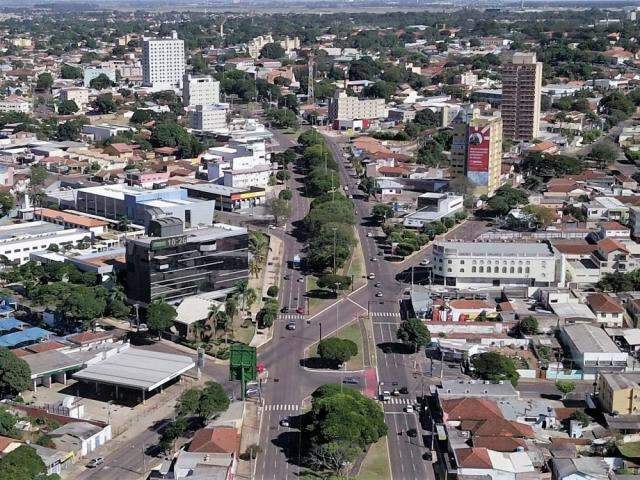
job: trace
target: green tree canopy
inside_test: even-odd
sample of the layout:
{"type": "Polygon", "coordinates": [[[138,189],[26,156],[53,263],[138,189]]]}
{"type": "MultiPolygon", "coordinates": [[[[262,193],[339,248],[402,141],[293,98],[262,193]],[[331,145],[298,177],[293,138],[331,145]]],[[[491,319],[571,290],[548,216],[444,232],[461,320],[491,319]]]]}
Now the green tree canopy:
{"type": "Polygon", "coordinates": [[[318,345],[317,350],[318,356],[322,359],[336,364],[340,364],[346,362],[358,353],[358,348],[355,342],[350,340],[333,337],[321,340],[318,345]]]}
{"type": "Polygon", "coordinates": [[[16,395],[31,387],[31,371],[29,365],[22,359],[18,357],[11,351],[4,348],[0,348],[0,391],[4,394],[16,395]]]}
{"type": "Polygon", "coordinates": [[[278,43],[269,43],[263,46],[260,52],[260,58],[271,59],[279,59],[284,57],[286,53],[283,47],[278,43]]]}
{"type": "Polygon", "coordinates": [[[97,97],[93,103],[93,107],[95,108],[98,113],[103,114],[113,113],[117,111],[117,106],[111,94],[107,93],[108,94],[102,94],[97,97]]]}
{"type": "Polygon", "coordinates": [[[518,324],[518,331],[523,335],[534,335],[538,333],[539,325],[538,321],[534,316],[529,315],[521,320],[518,324]]]}
{"type": "Polygon", "coordinates": [[[52,75],[48,72],[42,72],[37,78],[36,89],[43,91],[47,91],[50,90],[54,82],[52,75]]]}
{"type": "Polygon", "coordinates": [[[61,79],[80,79],[84,76],[81,68],[66,64],[63,64],[60,69],[61,79]]]}
{"type": "Polygon", "coordinates": [[[173,322],[177,315],[177,313],[174,307],[161,300],[156,300],[149,305],[147,312],[147,323],[149,330],[156,333],[159,337],[162,332],[172,326],[173,322]]]}
{"type": "Polygon", "coordinates": [[[421,320],[415,318],[411,318],[402,322],[397,331],[397,338],[405,344],[410,346],[413,350],[415,352],[419,351],[421,347],[427,346],[430,343],[431,339],[430,333],[428,329],[421,320]]]}
{"type": "Polygon", "coordinates": [[[113,83],[107,75],[102,73],[96,77],[91,80],[89,86],[94,89],[99,90],[107,89],[112,87],[113,83]]]}
{"type": "Polygon", "coordinates": [[[493,381],[506,380],[510,381],[515,387],[519,377],[514,363],[512,359],[499,353],[491,351],[479,354],[472,357],[472,363],[475,370],[475,375],[481,379],[493,381]]]}
{"type": "Polygon", "coordinates": [[[63,100],[58,105],[58,115],[72,115],[78,112],[79,109],[75,101],[71,100],[63,100]]]}

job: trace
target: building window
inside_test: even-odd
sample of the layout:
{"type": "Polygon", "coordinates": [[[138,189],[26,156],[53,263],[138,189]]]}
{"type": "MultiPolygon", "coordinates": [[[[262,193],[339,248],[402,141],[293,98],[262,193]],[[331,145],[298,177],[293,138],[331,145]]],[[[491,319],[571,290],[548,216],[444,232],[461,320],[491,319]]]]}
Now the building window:
{"type": "Polygon", "coordinates": [[[459,271],[460,273],[464,273],[464,268],[460,268],[459,271]]]}
{"type": "Polygon", "coordinates": [[[452,272],[452,269],[450,268],[447,269],[448,272],[452,272]]]}
{"type": "Polygon", "coordinates": [[[515,270],[513,266],[511,266],[510,269],[510,273],[514,273],[515,270]]]}
{"type": "Polygon", "coordinates": [[[525,273],[528,274],[530,273],[530,267],[526,267],[525,269],[525,273]]]}
{"type": "Polygon", "coordinates": [[[476,266],[472,266],[471,271],[472,273],[476,273],[476,266]]]}
{"type": "Polygon", "coordinates": [[[463,265],[465,264],[465,261],[464,260],[460,260],[460,264],[463,265]]]}
{"type": "Polygon", "coordinates": [[[520,274],[524,273],[523,272],[523,268],[522,267],[518,267],[518,271],[516,271],[520,274]]]}
{"type": "Polygon", "coordinates": [[[508,267],[504,266],[502,268],[502,273],[507,273],[507,268],[508,267]]]}
{"type": "Polygon", "coordinates": [[[484,273],[484,268],[485,267],[481,266],[479,268],[479,273],[484,273]]]}

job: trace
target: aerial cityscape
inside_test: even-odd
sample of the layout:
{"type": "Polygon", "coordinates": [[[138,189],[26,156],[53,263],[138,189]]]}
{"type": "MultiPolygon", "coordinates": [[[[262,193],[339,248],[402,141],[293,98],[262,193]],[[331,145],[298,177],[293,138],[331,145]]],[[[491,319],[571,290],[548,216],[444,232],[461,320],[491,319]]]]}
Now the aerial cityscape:
{"type": "Polygon", "coordinates": [[[640,7],[635,1],[308,1],[8,0],[0,3],[0,480],[640,480],[640,7]]]}

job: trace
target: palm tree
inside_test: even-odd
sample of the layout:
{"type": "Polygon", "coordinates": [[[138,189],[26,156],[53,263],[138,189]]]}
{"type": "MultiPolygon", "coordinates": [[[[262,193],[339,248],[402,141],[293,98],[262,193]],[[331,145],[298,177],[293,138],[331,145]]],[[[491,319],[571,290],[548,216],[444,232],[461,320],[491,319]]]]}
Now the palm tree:
{"type": "Polygon", "coordinates": [[[268,237],[263,234],[259,232],[251,232],[249,239],[249,244],[248,248],[254,259],[261,264],[265,262],[266,258],[269,248],[269,242],[268,237]]]}
{"type": "Polygon", "coordinates": [[[231,295],[226,299],[225,304],[225,311],[232,321],[237,314],[238,312],[238,302],[237,298],[233,295],[231,295]]]}
{"type": "Polygon", "coordinates": [[[241,309],[243,310],[245,309],[246,295],[247,291],[249,290],[248,281],[243,281],[237,282],[234,286],[232,294],[237,296],[242,299],[242,304],[241,309]]]}
{"type": "Polygon", "coordinates": [[[248,267],[250,275],[256,278],[258,278],[262,268],[261,264],[255,259],[253,259],[249,261],[248,267]]]}
{"type": "Polygon", "coordinates": [[[212,331],[214,335],[218,323],[218,319],[221,315],[223,313],[222,306],[220,303],[212,301],[209,307],[209,315],[205,323],[204,329],[208,332],[208,336],[209,340],[212,336],[212,331]]]}
{"type": "Polygon", "coordinates": [[[121,231],[124,231],[124,236],[126,240],[126,238],[127,232],[131,223],[129,219],[125,216],[120,216],[118,219],[117,229],[121,231]]]}
{"type": "Polygon", "coordinates": [[[257,300],[257,294],[255,289],[253,288],[248,288],[246,293],[243,299],[244,302],[247,310],[250,310],[252,306],[257,300]]]}
{"type": "Polygon", "coordinates": [[[196,340],[197,341],[201,341],[205,330],[205,326],[202,322],[198,321],[199,322],[196,322],[191,326],[192,330],[193,336],[196,340]]]}

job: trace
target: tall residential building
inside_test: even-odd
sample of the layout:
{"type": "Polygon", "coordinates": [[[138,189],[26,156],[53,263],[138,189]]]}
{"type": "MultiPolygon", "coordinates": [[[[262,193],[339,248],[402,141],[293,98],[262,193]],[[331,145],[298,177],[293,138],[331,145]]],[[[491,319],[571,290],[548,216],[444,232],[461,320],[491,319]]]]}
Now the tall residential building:
{"type": "Polygon", "coordinates": [[[504,138],[516,141],[529,141],[537,137],[539,133],[540,112],[541,106],[542,62],[537,62],[535,53],[514,53],[511,62],[503,64],[502,71],[502,80],[503,84],[501,109],[504,127],[504,138]]]}
{"type": "Polygon", "coordinates": [[[228,104],[201,104],[191,108],[188,115],[190,128],[202,131],[219,131],[227,129],[228,104]]]}
{"type": "Polygon", "coordinates": [[[497,116],[489,117],[483,117],[464,114],[459,115],[454,123],[454,133],[451,151],[451,168],[453,176],[459,178],[463,176],[471,183],[474,195],[491,195],[500,187],[500,181],[502,154],[502,142],[503,126],[501,117],[497,116]]]}
{"type": "Polygon", "coordinates": [[[184,106],[190,106],[216,104],[220,102],[220,82],[215,80],[212,76],[206,75],[197,75],[185,74],[183,84],[183,102],[184,106]]]}
{"type": "Polygon", "coordinates": [[[369,121],[387,117],[387,110],[384,99],[363,99],[353,96],[349,96],[343,91],[336,91],[335,97],[331,98],[328,108],[329,119],[333,124],[333,128],[340,129],[343,122],[346,124],[355,120],[359,120],[363,121],[362,129],[367,128],[369,121]]]}
{"type": "Polygon", "coordinates": [[[143,38],[142,59],[143,83],[146,85],[171,88],[180,86],[185,72],[185,58],[184,41],[177,38],[177,33],[174,31],[171,38],[143,38]]]}
{"type": "Polygon", "coordinates": [[[270,176],[272,172],[272,166],[266,148],[265,140],[258,140],[244,143],[232,141],[226,146],[209,148],[203,157],[207,162],[207,168],[208,180],[230,187],[243,188],[255,187],[264,188],[268,185],[270,176]]]}

